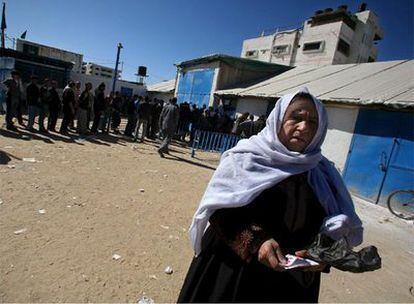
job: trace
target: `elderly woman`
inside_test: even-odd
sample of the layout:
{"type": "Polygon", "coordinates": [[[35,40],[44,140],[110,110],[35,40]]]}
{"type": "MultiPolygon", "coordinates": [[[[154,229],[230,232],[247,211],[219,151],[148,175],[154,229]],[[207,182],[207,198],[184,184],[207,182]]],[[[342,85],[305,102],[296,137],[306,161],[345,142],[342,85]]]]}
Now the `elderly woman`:
{"type": "Polygon", "coordinates": [[[239,142],[236,147],[224,153],[219,166],[212,178],[194,216],[190,231],[190,236],[196,255],[192,262],[177,302],[318,302],[320,272],[326,270],[324,265],[310,266],[293,270],[285,270],[286,254],[306,256],[306,249],[320,231],[336,239],[344,236],[352,247],[362,243],[362,224],[355,212],[351,198],[340,175],[332,164],[320,152],[327,130],[327,114],[322,103],[307,92],[306,88],[299,92],[283,96],[277,103],[266,123],[266,127],[257,135],[239,142]]]}

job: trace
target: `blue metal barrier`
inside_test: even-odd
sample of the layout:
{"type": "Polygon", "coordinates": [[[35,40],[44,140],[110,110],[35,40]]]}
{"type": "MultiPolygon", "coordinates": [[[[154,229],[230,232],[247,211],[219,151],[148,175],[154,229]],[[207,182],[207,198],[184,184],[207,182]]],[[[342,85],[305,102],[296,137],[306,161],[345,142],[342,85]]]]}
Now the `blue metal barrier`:
{"type": "Polygon", "coordinates": [[[241,138],[238,136],[232,134],[228,134],[215,132],[196,130],[195,133],[192,145],[191,157],[194,157],[196,149],[197,150],[212,152],[218,152],[222,153],[230,149],[236,145],[241,138]]]}

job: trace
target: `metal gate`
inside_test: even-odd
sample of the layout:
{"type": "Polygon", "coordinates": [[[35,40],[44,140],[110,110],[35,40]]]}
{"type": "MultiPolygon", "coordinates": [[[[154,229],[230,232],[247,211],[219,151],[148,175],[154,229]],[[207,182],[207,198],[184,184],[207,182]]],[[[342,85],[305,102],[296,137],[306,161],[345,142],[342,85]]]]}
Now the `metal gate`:
{"type": "Polygon", "coordinates": [[[187,102],[195,104],[200,108],[204,105],[208,106],[211,94],[212,84],[213,86],[214,69],[203,69],[200,70],[181,72],[180,75],[177,92],[177,99],[178,103],[187,102]]]}
{"type": "Polygon", "coordinates": [[[386,198],[392,191],[400,189],[414,189],[414,113],[393,112],[374,110],[360,110],[357,121],[344,172],[344,178],[347,185],[351,192],[356,195],[375,203],[385,204],[386,198]]]}

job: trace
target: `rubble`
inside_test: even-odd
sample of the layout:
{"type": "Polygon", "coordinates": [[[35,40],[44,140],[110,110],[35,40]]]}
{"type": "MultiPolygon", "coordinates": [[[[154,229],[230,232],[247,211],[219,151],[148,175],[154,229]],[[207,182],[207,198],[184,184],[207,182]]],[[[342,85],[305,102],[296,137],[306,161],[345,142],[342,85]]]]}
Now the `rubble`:
{"type": "Polygon", "coordinates": [[[171,266],[167,266],[164,271],[166,274],[171,275],[173,272],[173,268],[171,266]]]}
{"type": "Polygon", "coordinates": [[[15,233],[13,234],[18,235],[22,234],[27,231],[27,228],[22,228],[24,229],[20,229],[13,232],[15,233]]]}

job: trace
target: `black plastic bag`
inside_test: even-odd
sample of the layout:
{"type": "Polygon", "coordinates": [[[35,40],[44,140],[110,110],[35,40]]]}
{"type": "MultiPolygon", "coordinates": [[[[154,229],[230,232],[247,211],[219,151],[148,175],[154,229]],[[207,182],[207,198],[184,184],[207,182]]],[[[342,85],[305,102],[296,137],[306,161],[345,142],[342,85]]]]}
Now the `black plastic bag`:
{"type": "Polygon", "coordinates": [[[318,234],[315,240],[307,250],[308,256],[315,261],[325,263],[340,270],[358,273],[369,271],[373,271],[381,268],[381,259],[375,246],[369,246],[364,248],[357,252],[351,250],[345,238],[342,238],[336,241],[324,234],[318,234]]]}

